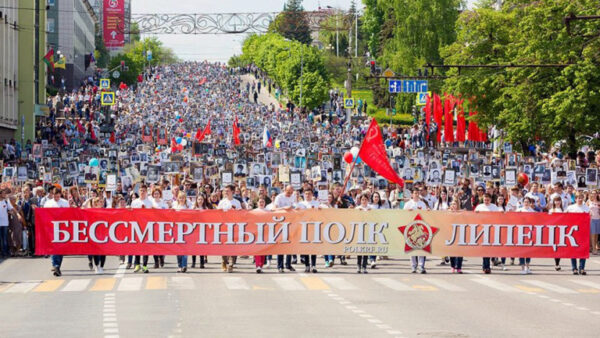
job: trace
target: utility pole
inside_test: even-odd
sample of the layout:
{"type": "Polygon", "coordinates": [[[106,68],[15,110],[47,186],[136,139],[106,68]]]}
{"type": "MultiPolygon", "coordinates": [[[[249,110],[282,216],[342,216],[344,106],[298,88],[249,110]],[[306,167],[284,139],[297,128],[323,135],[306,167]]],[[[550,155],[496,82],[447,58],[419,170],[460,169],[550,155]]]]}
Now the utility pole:
{"type": "Polygon", "coordinates": [[[300,109],[302,112],[303,98],[303,44],[301,44],[301,67],[300,86],[300,109]]]}
{"type": "MultiPolygon", "coordinates": [[[[346,98],[351,98],[352,96],[352,62],[350,57],[349,56],[348,61],[347,79],[346,82],[346,98]]],[[[351,124],[351,122],[352,108],[347,108],[347,120],[349,127],[351,124]]]]}
{"type": "Polygon", "coordinates": [[[339,57],[339,30],[338,26],[339,14],[339,10],[336,14],[336,56],[339,57]]]}
{"type": "Polygon", "coordinates": [[[355,58],[359,57],[358,56],[358,11],[356,11],[355,14],[355,58]]]}

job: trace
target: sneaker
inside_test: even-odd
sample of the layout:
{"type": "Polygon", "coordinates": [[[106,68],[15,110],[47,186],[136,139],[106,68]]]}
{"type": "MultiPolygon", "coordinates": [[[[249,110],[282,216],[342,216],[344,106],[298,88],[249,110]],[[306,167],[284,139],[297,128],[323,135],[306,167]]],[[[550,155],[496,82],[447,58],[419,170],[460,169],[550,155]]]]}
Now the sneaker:
{"type": "Polygon", "coordinates": [[[456,269],[454,268],[452,268],[451,271],[451,273],[456,273],[456,269]]]}
{"type": "Polygon", "coordinates": [[[265,266],[264,264],[264,268],[269,268],[270,267],[271,261],[269,260],[267,260],[265,266]]]}
{"type": "Polygon", "coordinates": [[[561,267],[562,266],[558,265],[556,266],[555,267],[556,272],[557,271],[561,271],[561,267]]]}
{"type": "Polygon", "coordinates": [[[462,274],[462,272],[463,274],[462,269],[456,269],[456,270],[458,274],[462,274]]]}
{"type": "Polygon", "coordinates": [[[318,272],[315,266],[312,266],[311,271],[313,273],[317,273],[318,272]]]}
{"type": "Polygon", "coordinates": [[[357,267],[357,272],[359,275],[362,271],[360,267],[358,269],[357,267]]]}
{"type": "Polygon", "coordinates": [[[159,268],[159,264],[158,263],[154,263],[154,269],[158,269],[159,268]]]}
{"type": "Polygon", "coordinates": [[[180,273],[182,272],[182,268],[177,268],[179,269],[175,272],[180,273]]]}
{"type": "Polygon", "coordinates": [[[587,275],[586,271],[583,269],[579,269],[579,274],[582,275],[587,275]]]}
{"type": "Polygon", "coordinates": [[[366,274],[368,273],[367,269],[365,266],[363,269],[363,273],[366,274]]]}
{"type": "Polygon", "coordinates": [[[200,269],[204,269],[205,267],[205,266],[202,262],[199,267],[200,269]]]}
{"type": "Polygon", "coordinates": [[[195,268],[196,266],[196,264],[194,263],[192,263],[191,268],[195,268]]]}
{"type": "Polygon", "coordinates": [[[325,268],[329,268],[330,266],[330,264],[327,260],[324,265],[325,268]]]}
{"type": "Polygon", "coordinates": [[[345,258],[344,257],[341,261],[341,265],[347,265],[347,262],[345,258]]]}
{"type": "Polygon", "coordinates": [[[104,267],[98,267],[97,270],[97,274],[102,274],[104,273],[103,268],[104,267]]]}
{"type": "Polygon", "coordinates": [[[222,266],[221,264],[222,269],[224,272],[227,271],[227,264],[224,262],[222,262],[222,266]]]}
{"type": "Polygon", "coordinates": [[[233,265],[231,265],[227,267],[227,271],[228,273],[232,273],[233,271],[233,265]]]}
{"type": "Polygon", "coordinates": [[[147,266],[142,266],[143,273],[149,273],[149,268],[148,270],[147,266]]]}
{"type": "Polygon", "coordinates": [[[129,269],[131,269],[132,264],[131,263],[127,263],[126,267],[127,271],[129,269]]]}
{"type": "Polygon", "coordinates": [[[523,275],[529,274],[528,273],[526,269],[522,269],[521,272],[522,276],[523,275]]]}
{"type": "Polygon", "coordinates": [[[92,262],[89,262],[88,265],[90,270],[94,270],[94,267],[92,262]]]}
{"type": "Polygon", "coordinates": [[[280,273],[284,273],[284,269],[282,268],[278,268],[278,272],[280,273]]]}
{"type": "Polygon", "coordinates": [[[513,259],[512,257],[510,260],[510,265],[514,265],[515,261],[514,257],[513,259]]]}
{"type": "Polygon", "coordinates": [[[488,268],[483,270],[484,272],[484,274],[491,274],[491,270],[492,269],[488,268]]]}
{"type": "Polygon", "coordinates": [[[305,273],[309,273],[310,271],[310,267],[308,266],[306,266],[304,271],[305,273]]]}
{"type": "Polygon", "coordinates": [[[371,269],[375,269],[376,267],[376,263],[373,259],[373,261],[371,261],[370,265],[371,269]]]}
{"type": "Polygon", "coordinates": [[[532,274],[532,272],[530,268],[528,267],[526,267],[525,272],[526,270],[526,274],[532,274]]]}
{"type": "Polygon", "coordinates": [[[573,269],[573,275],[578,275],[579,273],[580,272],[576,269],[573,269]]]}
{"type": "Polygon", "coordinates": [[[289,266],[288,269],[288,270],[292,272],[296,271],[294,267],[293,266],[289,266]]]}
{"type": "Polygon", "coordinates": [[[411,273],[416,273],[417,272],[416,268],[412,268],[411,273]]]}
{"type": "Polygon", "coordinates": [[[329,267],[333,267],[335,263],[334,264],[334,260],[333,260],[329,262],[329,267]]]}
{"type": "Polygon", "coordinates": [[[502,265],[502,269],[503,271],[507,271],[507,269],[505,265],[503,263],[502,265]]]}
{"type": "Polygon", "coordinates": [[[187,267],[183,267],[182,270],[183,273],[186,273],[187,271],[187,267]]]}
{"type": "Polygon", "coordinates": [[[256,273],[262,273],[262,271],[261,267],[257,267],[256,269],[256,273]]]}
{"type": "Polygon", "coordinates": [[[426,271],[423,267],[420,272],[422,274],[426,274],[426,271]]]}
{"type": "Polygon", "coordinates": [[[135,267],[133,271],[135,273],[139,272],[141,270],[141,266],[139,265],[135,265],[135,267]]]}
{"type": "Polygon", "coordinates": [[[298,257],[294,256],[292,258],[291,264],[297,264],[297,258],[298,257]]]}
{"type": "Polygon", "coordinates": [[[59,268],[53,267],[52,269],[53,275],[57,277],[60,276],[58,269],[59,268]]]}

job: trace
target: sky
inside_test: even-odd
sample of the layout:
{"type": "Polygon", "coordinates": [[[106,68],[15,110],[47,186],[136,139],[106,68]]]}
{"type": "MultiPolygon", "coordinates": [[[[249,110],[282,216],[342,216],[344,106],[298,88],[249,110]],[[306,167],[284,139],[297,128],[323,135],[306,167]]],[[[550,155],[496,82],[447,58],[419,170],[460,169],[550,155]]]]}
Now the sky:
{"type": "MultiPolygon", "coordinates": [[[[132,0],[132,14],[151,13],[244,13],[277,12],[282,10],[285,0],[167,0],[132,0]]],[[[168,35],[155,35],[162,41],[164,45],[171,48],[182,60],[205,60],[226,62],[232,55],[241,53],[241,44],[247,34],[202,34],[196,35],[176,34],[168,35]]],[[[320,5],[323,9],[327,6],[347,10],[350,6],[352,0],[303,0],[304,9],[308,11],[317,10],[320,5]]],[[[362,9],[362,1],[357,0],[358,7],[362,9]]],[[[476,0],[467,0],[471,3],[476,0]]]]}

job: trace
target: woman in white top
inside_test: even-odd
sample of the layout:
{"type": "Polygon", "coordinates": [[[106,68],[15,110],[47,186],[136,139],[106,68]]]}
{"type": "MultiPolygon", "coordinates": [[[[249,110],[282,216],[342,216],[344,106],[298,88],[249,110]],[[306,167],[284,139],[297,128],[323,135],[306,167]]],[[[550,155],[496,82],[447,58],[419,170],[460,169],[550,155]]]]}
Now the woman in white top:
{"type": "MultiPolygon", "coordinates": [[[[452,270],[452,273],[455,273],[462,274],[462,269],[463,257],[456,256],[454,257],[449,257],[452,270]]],[[[460,211],[459,210],[459,206],[458,199],[453,199],[450,203],[449,209],[447,210],[454,212],[460,211]]]]}
{"type": "MultiPolygon", "coordinates": [[[[551,200],[551,205],[549,210],[549,214],[559,213],[563,213],[564,211],[562,207],[563,202],[561,197],[560,196],[556,196],[551,200]]],[[[561,270],[560,262],[560,258],[555,258],[555,268],[556,272],[561,270]]]]}
{"type": "Polygon", "coordinates": [[[434,208],[434,210],[448,210],[450,204],[448,194],[446,190],[445,189],[440,191],[440,193],[439,197],[435,203],[434,208]]]}
{"type": "MultiPolygon", "coordinates": [[[[370,209],[389,209],[389,204],[387,200],[381,198],[381,196],[379,192],[374,192],[371,197],[371,204],[369,205],[370,209]]],[[[376,262],[377,256],[373,255],[369,256],[369,264],[372,270],[376,268],[376,262]]]]}
{"type": "MultiPolygon", "coordinates": [[[[580,191],[576,193],[575,199],[575,203],[570,205],[566,208],[565,212],[576,213],[590,213],[590,210],[588,206],[584,204],[584,193],[580,191]]],[[[579,269],[577,269],[577,258],[571,258],[572,269],[574,275],[586,275],[585,267],[586,259],[579,259],[579,269]]]]}
{"type": "MultiPolygon", "coordinates": [[[[304,199],[303,201],[296,203],[296,209],[320,209],[327,206],[323,206],[316,200],[314,200],[314,194],[312,189],[305,189],[303,193],[304,199]]],[[[317,255],[302,255],[301,257],[305,264],[305,273],[311,272],[313,273],[317,273],[316,264],[317,255]]]]}
{"type": "MultiPolygon", "coordinates": [[[[366,255],[358,255],[357,258],[357,273],[368,273],[367,268],[367,264],[368,256],[366,255]]],[[[364,193],[360,195],[359,199],[360,203],[356,208],[358,210],[367,211],[372,209],[370,205],[369,204],[369,196],[365,193],[364,193]]]]}
{"type": "MultiPolygon", "coordinates": [[[[193,209],[198,210],[202,210],[213,209],[212,205],[209,201],[207,197],[208,196],[203,193],[198,193],[195,202],[193,206],[193,209]]],[[[199,258],[199,263],[200,263],[199,267],[200,269],[204,269],[207,262],[207,256],[205,255],[200,255],[199,258]]],[[[194,254],[192,257],[192,268],[196,268],[196,257],[194,254]]]]}
{"type": "Polygon", "coordinates": [[[591,238],[591,248],[593,256],[598,254],[598,239],[600,232],[600,193],[596,190],[592,190],[590,193],[589,198],[586,204],[589,207],[591,216],[591,225],[590,230],[591,238]]]}
{"type": "MultiPolygon", "coordinates": [[[[526,197],[523,199],[523,203],[522,207],[518,208],[516,212],[534,212],[536,211],[532,208],[535,202],[532,197],[526,197]]],[[[525,257],[527,258],[521,258],[520,256],[519,261],[519,265],[521,266],[522,270],[521,274],[531,274],[530,266],[531,258],[525,257]]]]}
{"type": "MultiPolygon", "coordinates": [[[[179,192],[176,201],[172,203],[172,209],[177,210],[182,210],[191,209],[191,204],[187,201],[187,197],[185,192],[179,192]]],[[[183,273],[187,272],[187,265],[188,255],[177,255],[177,260],[178,268],[177,272],[183,273]]]]}
{"type": "MultiPolygon", "coordinates": [[[[159,187],[155,187],[152,191],[152,195],[151,200],[153,209],[168,209],[168,205],[162,198],[162,191],[159,187]]],[[[164,255],[153,255],[154,263],[154,268],[164,267],[165,257],[164,255]]]]}
{"type": "MultiPolygon", "coordinates": [[[[503,210],[498,208],[495,204],[491,203],[493,197],[488,193],[483,193],[483,202],[477,205],[474,211],[477,212],[498,212],[503,210]]],[[[483,257],[482,265],[482,269],[485,274],[491,274],[491,257],[483,257]]]]}

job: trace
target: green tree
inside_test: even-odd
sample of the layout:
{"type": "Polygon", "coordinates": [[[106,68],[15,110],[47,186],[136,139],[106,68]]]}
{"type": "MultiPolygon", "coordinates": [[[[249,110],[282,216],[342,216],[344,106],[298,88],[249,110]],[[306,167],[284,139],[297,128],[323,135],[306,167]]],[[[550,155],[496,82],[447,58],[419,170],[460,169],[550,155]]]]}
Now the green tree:
{"type": "MultiPolygon", "coordinates": [[[[103,38],[99,33],[95,35],[95,46],[94,57],[96,60],[96,66],[99,68],[106,68],[110,59],[110,55],[104,43],[103,38]]],[[[96,32],[99,32],[98,28],[97,30],[96,28],[96,32]]]]}
{"type": "Polygon", "coordinates": [[[484,125],[495,125],[504,131],[507,139],[523,147],[537,140],[544,140],[548,145],[564,139],[567,151],[574,152],[581,143],[579,136],[596,134],[600,122],[600,41],[589,37],[600,32],[600,21],[577,22],[574,28],[575,34],[568,34],[563,19],[570,13],[581,15],[599,15],[600,11],[595,0],[542,0],[533,2],[521,0],[507,0],[498,12],[485,3],[481,7],[462,13],[456,27],[458,33],[457,42],[441,50],[447,64],[569,64],[561,68],[508,68],[464,69],[459,75],[457,70],[448,71],[450,78],[445,81],[445,90],[474,99],[472,109],[478,111],[477,120],[484,125]]]}
{"type": "Polygon", "coordinates": [[[143,64],[141,64],[131,57],[131,54],[127,53],[120,53],[115,56],[111,59],[107,68],[110,69],[118,68],[123,60],[128,68],[128,70],[124,71],[119,70],[120,75],[119,78],[112,78],[112,74],[110,74],[113,84],[118,85],[121,81],[128,85],[136,84],[137,80],[137,76],[142,72],[143,68],[143,64]]]}
{"type": "Polygon", "coordinates": [[[300,95],[302,91],[302,102],[301,106],[311,109],[323,103],[327,98],[329,87],[329,76],[325,68],[321,52],[313,47],[304,45],[300,42],[287,40],[277,34],[266,34],[264,35],[251,35],[244,41],[240,58],[242,63],[253,63],[267,73],[282,89],[289,99],[297,105],[300,105],[300,95]]]}
{"type": "Polygon", "coordinates": [[[283,12],[279,13],[276,17],[270,24],[268,30],[269,33],[277,33],[289,39],[298,41],[309,45],[312,41],[310,28],[308,19],[302,5],[302,0],[288,0],[284,5],[283,12]]]}

